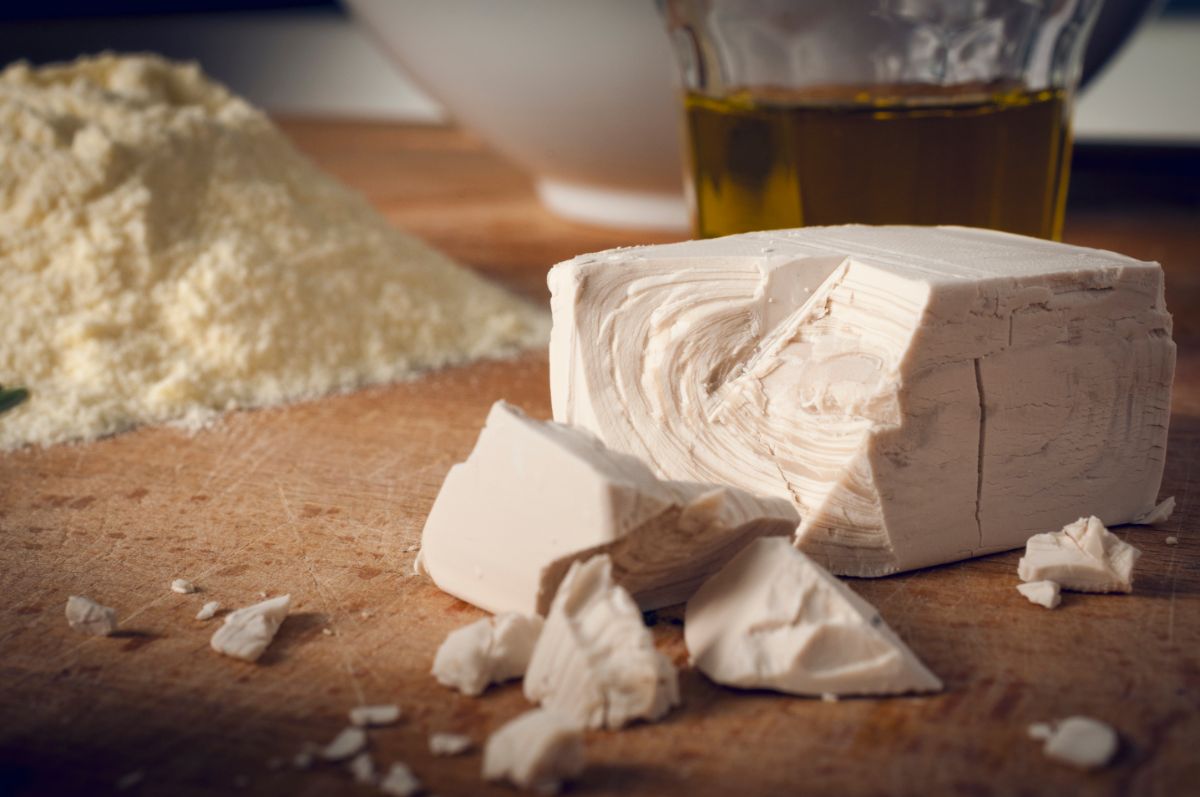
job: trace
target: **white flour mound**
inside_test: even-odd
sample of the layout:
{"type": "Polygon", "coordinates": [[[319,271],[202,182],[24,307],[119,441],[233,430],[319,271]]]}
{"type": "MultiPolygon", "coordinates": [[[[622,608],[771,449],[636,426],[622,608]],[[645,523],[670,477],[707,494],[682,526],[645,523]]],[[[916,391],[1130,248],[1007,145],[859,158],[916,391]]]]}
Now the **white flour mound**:
{"type": "Polygon", "coordinates": [[[545,344],[549,326],[547,315],[393,228],[365,200],[322,173],[296,151],[265,115],[204,76],[197,66],[146,56],[103,56],[37,69],[19,62],[0,73],[0,384],[28,386],[32,398],[0,420],[0,450],[108,435],[142,423],[177,422],[195,428],[231,408],[269,405],[411,376],[421,370],[545,344]]]}

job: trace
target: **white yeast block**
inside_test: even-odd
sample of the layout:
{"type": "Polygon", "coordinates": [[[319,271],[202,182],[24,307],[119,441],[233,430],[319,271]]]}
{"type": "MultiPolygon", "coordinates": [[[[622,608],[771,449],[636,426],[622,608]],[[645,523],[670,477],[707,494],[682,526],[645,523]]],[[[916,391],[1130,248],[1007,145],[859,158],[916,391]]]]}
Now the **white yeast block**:
{"type": "Polygon", "coordinates": [[[1142,553],[1107,530],[1097,517],[1091,516],[1069,524],[1060,531],[1035,535],[1028,540],[1025,554],[1018,562],[1018,574],[1023,582],[1049,580],[1057,582],[1063,589],[1086,592],[1132,592],[1132,569],[1142,553]]]}
{"type": "Polygon", "coordinates": [[[943,683],[928,670],[884,622],[876,610],[841,582],[783,539],[764,539],[754,542],[700,588],[687,605],[684,633],[689,656],[697,668],[717,683],[742,688],[765,688],[800,695],[879,695],[940,691],[943,683]]]}
{"type": "Polygon", "coordinates": [[[1051,609],[1055,608],[1061,603],[1060,585],[1054,581],[1042,580],[1018,584],[1016,588],[1024,597],[1032,603],[1051,609]]]}
{"type": "Polygon", "coordinates": [[[583,738],[579,727],[551,711],[543,708],[530,710],[500,728],[489,737],[484,748],[482,775],[487,781],[506,780],[521,788],[544,794],[555,794],[564,783],[578,775],[585,766],[583,738]]]}
{"type": "Polygon", "coordinates": [[[422,566],[442,590],[487,610],[545,614],[560,580],[573,562],[603,552],[612,558],[614,576],[645,609],[683,602],[706,576],[714,572],[749,540],[765,534],[792,534],[799,519],[789,501],[776,498],[761,499],[740,490],[705,484],[660,481],[636,458],[608,450],[589,432],[529,418],[512,405],[497,401],[468,460],[451,468],[424,527],[421,552],[422,566]]]}
{"type": "Polygon", "coordinates": [[[1154,508],[1165,457],[1175,354],[1160,265],[1106,252],[992,231],[962,228],[845,226],[774,231],[584,255],[556,265],[548,275],[554,317],[549,357],[554,420],[591,430],[611,449],[641,458],[661,478],[721,484],[791,500],[801,517],[796,544],[836,574],[876,576],[1018,547],[1033,534],[1091,512],[1114,524],[1129,522],[1154,508]]]}
{"type": "Polygon", "coordinates": [[[214,650],[225,655],[253,662],[263,654],[272,641],[287,615],[290,607],[290,595],[282,595],[236,610],[227,615],[223,624],[212,636],[211,645],[214,650]]]}
{"type": "Polygon", "coordinates": [[[69,596],[66,606],[65,613],[69,626],[76,631],[99,636],[109,636],[118,628],[117,616],[114,609],[104,606],[85,596],[69,596]]]}
{"type": "Polygon", "coordinates": [[[432,672],[439,683],[471,696],[479,696],[489,685],[524,676],[535,645],[542,631],[543,621],[540,616],[509,612],[482,619],[451,632],[442,643],[435,656],[432,672]]]}
{"type": "Polygon", "coordinates": [[[604,554],[572,565],[558,590],[523,681],[525,696],[582,727],[618,729],[637,719],[652,721],[663,716],[680,701],[676,670],[668,658],[656,649],[649,630],[644,624],[642,614],[626,590],[613,582],[611,561],[604,554]]]}

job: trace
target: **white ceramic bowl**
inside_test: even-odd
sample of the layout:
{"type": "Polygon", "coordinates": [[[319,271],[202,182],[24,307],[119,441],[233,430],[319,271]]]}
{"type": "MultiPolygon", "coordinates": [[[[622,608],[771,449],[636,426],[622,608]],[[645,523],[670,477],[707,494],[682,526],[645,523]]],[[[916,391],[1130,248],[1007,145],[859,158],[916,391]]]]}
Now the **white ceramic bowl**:
{"type": "Polygon", "coordinates": [[[652,0],[347,0],[348,5],[402,67],[458,120],[534,175],[541,200],[553,211],[568,218],[611,226],[686,230],[688,220],[682,185],[679,121],[681,102],[676,88],[670,43],[652,0]]]}

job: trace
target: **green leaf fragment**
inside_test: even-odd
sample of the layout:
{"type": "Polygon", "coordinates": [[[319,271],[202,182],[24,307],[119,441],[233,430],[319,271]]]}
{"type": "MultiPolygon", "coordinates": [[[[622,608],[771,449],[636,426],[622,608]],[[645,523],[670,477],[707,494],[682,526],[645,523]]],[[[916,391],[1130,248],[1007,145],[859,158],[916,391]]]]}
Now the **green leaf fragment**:
{"type": "Polygon", "coordinates": [[[0,413],[3,413],[14,408],[22,403],[29,398],[29,391],[25,388],[21,387],[15,388],[5,388],[0,385],[0,413]]]}

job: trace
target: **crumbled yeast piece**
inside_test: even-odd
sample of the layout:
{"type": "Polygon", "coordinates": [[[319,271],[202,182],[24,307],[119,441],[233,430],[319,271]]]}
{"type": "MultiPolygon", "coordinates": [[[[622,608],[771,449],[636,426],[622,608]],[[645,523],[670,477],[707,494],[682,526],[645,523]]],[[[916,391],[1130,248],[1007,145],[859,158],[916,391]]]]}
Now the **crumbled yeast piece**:
{"type": "Polygon", "coordinates": [[[591,433],[552,422],[534,420],[506,402],[495,403],[469,459],[452,467],[424,526],[419,562],[441,589],[486,610],[546,614],[559,583],[571,563],[604,552],[612,559],[615,579],[646,609],[679,603],[749,540],[767,534],[790,535],[799,520],[789,500],[756,497],[740,490],[709,484],[661,481],[637,458],[606,449],[591,433]]]}
{"type": "Polygon", "coordinates": [[[1050,758],[1083,769],[1091,769],[1104,766],[1112,759],[1119,745],[1119,737],[1112,727],[1096,719],[1080,716],[1073,716],[1053,723],[1036,723],[1030,726],[1029,734],[1033,739],[1044,740],[1043,753],[1050,758]]]}
{"type": "Polygon", "coordinates": [[[1055,608],[1061,603],[1060,585],[1054,581],[1042,580],[1018,584],[1016,589],[1032,603],[1051,609],[1055,608]]]}
{"type": "Polygon", "coordinates": [[[470,750],[472,743],[471,737],[465,735],[452,733],[434,733],[429,738],[429,744],[430,752],[436,756],[453,756],[460,755],[470,750]]]}
{"type": "Polygon", "coordinates": [[[612,582],[612,562],[605,554],[573,564],[561,583],[534,651],[524,681],[525,697],[583,727],[617,729],[634,720],[657,720],[680,702],[676,670],[668,658],[656,649],[641,612],[626,590],[612,582]]]}
{"type": "Polygon", "coordinates": [[[356,783],[365,784],[371,784],[375,783],[377,779],[377,775],[373,759],[368,752],[361,752],[353,757],[348,764],[347,768],[351,774],[356,783]]]}
{"type": "Polygon", "coordinates": [[[1138,525],[1157,525],[1166,522],[1174,512],[1176,501],[1175,496],[1170,496],[1159,503],[1150,511],[1142,514],[1133,519],[1132,523],[1138,525]]]}
{"type": "Polygon", "coordinates": [[[71,628],[84,633],[101,636],[111,635],[118,627],[116,611],[111,608],[100,604],[85,596],[70,596],[66,604],[66,617],[71,628]]]}
{"type": "Polygon", "coordinates": [[[217,611],[219,611],[221,607],[220,603],[216,601],[205,602],[196,615],[197,620],[205,621],[214,617],[217,611]]]}
{"type": "Polygon", "coordinates": [[[1030,738],[1035,740],[1044,741],[1049,738],[1053,733],[1053,726],[1049,723],[1036,722],[1029,725],[1027,729],[1027,733],[1030,738]]]}
{"type": "Polygon", "coordinates": [[[466,695],[478,696],[492,683],[498,683],[524,675],[537,640],[543,628],[542,618],[536,615],[526,615],[510,612],[482,619],[451,632],[436,652],[432,673],[441,684],[456,689],[466,695]]]}
{"type": "Polygon", "coordinates": [[[385,777],[379,781],[378,787],[381,792],[392,797],[410,797],[422,791],[422,785],[420,781],[406,764],[397,761],[392,766],[385,777]]]}
{"type": "Polygon", "coordinates": [[[1141,552],[1109,532],[1097,517],[1091,516],[1069,524],[1060,531],[1034,535],[1027,541],[1025,555],[1018,561],[1018,574],[1022,581],[1030,582],[1048,580],[1055,581],[1065,590],[1088,592],[1117,592],[1128,593],[1132,591],[1132,570],[1141,552]]]}
{"type": "Polygon", "coordinates": [[[177,578],[172,581],[170,585],[171,591],[180,594],[190,594],[194,593],[198,590],[193,583],[189,580],[181,578],[177,578]]]}
{"type": "Polygon", "coordinates": [[[349,718],[352,725],[362,727],[384,726],[393,724],[399,720],[401,713],[399,706],[392,704],[359,706],[352,708],[349,712],[349,718]]]}
{"type": "Polygon", "coordinates": [[[284,595],[233,611],[225,619],[224,624],[212,635],[211,648],[222,654],[247,661],[257,661],[271,643],[286,617],[290,607],[290,595],[284,595]]]}
{"type": "Polygon", "coordinates": [[[293,756],[292,761],[294,768],[301,770],[307,770],[311,767],[320,751],[320,747],[314,743],[308,742],[293,756]]]}
{"type": "Polygon", "coordinates": [[[782,230],[590,254],[556,265],[548,275],[553,319],[549,359],[554,420],[592,430],[610,449],[640,457],[659,477],[724,484],[793,501],[802,519],[795,536],[802,549],[838,575],[876,576],[1019,547],[1034,533],[1068,523],[1086,509],[1115,524],[1129,522],[1154,507],[1163,472],[1176,351],[1160,265],[1106,252],[987,230],[959,228],[842,226],[782,230]]]}
{"type": "Polygon", "coordinates": [[[868,603],[784,539],[770,538],[753,542],[699,589],[687,606],[683,635],[694,666],[717,683],[743,688],[766,688],[799,695],[876,695],[939,691],[943,684],[915,656],[868,603]]]}
{"type": "Polygon", "coordinates": [[[366,732],[360,727],[353,726],[342,729],[321,751],[321,756],[324,760],[334,762],[347,760],[363,751],[369,742],[366,732]]]}
{"type": "Polygon", "coordinates": [[[575,777],[583,770],[585,763],[582,732],[576,724],[545,708],[528,711],[501,727],[488,738],[484,748],[482,774],[485,780],[506,780],[521,788],[545,794],[557,793],[563,783],[575,777]]]}
{"type": "Polygon", "coordinates": [[[1167,536],[1164,541],[1166,545],[1174,546],[1178,544],[1179,542],[1178,538],[1174,536],[1167,536]]]}

